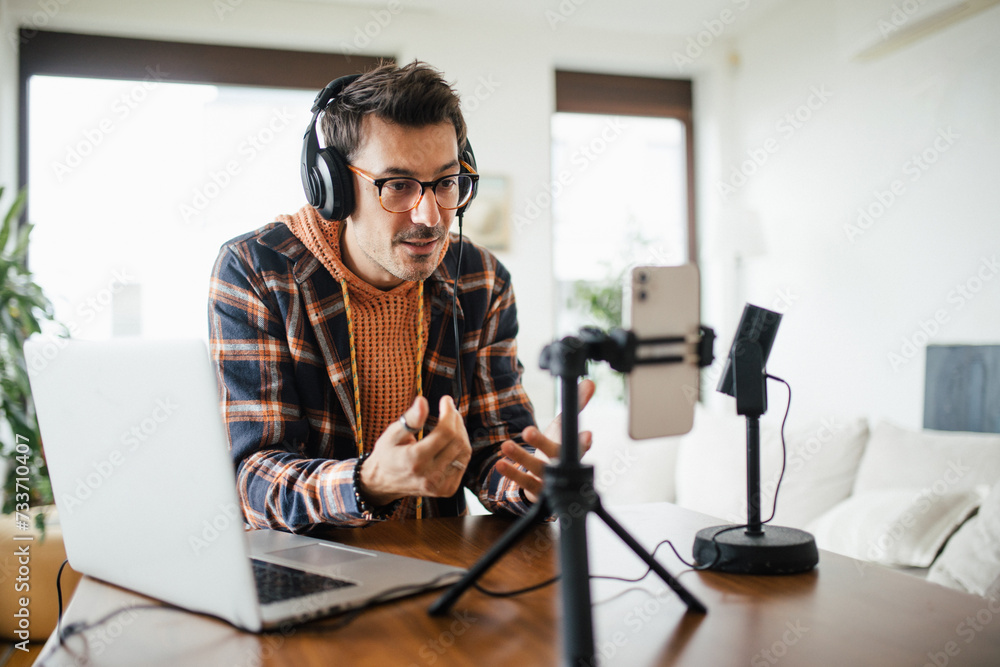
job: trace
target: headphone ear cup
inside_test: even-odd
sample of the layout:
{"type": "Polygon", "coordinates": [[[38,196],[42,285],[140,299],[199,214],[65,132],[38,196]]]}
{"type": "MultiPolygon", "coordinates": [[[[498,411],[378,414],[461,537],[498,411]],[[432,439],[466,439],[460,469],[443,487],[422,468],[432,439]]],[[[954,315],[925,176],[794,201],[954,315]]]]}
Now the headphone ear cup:
{"type": "Polygon", "coordinates": [[[342,220],[352,213],[354,205],[353,179],[343,156],[335,149],[331,147],[319,149],[316,123],[321,113],[340,95],[344,88],[359,78],[361,74],[355,74],[342,77],[332,81],[316,95],[312,109],[313,115],[304,135],[301,155],[300,174],[305,194],[310,205],[314,206],[323,218],[330,220],[342,220]]]}
{"type": "Polygon", "coordinates": [[[322,182],[316,167],[311,167],[303,164],[301,170],[301,176],[308,203],[314,207],[319,207],[324,202],[320,184],[322,182]]]}
{"type": "MultiPolygon", "coordinates": [[[[466,163],[478,172],[478,169],[473,151],[470,143],[467,139],[464,149],[461,154],[460,158],[462,162],[466,163]]],[[[468,202],[456,211],[456,215],[460,216],[464,214],[476,196],[478,191],[478,181],[473,183],[471,195],[468,202]]],[[[463,173],[468,173],[468,171],[463,165],[460,171],[463,173]]]]}
{"type": "Polygon", "coordinates": [[[328,147],[321,150],[317,155],[315,172],[317,173],[322,199],[322,204],[316,206],[321,216],[329,220],[343,220],[353,212],[354,204],[354,197],[353,180],[344,158],[333,148],[328,147]]]}

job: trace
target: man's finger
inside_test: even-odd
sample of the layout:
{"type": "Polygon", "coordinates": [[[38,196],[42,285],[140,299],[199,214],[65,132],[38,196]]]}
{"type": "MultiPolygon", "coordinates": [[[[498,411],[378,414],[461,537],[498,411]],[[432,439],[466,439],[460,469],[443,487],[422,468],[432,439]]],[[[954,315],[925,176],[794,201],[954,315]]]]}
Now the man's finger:
{"type": "Polygon", "coordinates": [[[438,422],[434,429],[425,440],[434,442],[433,457],[439,464],[443,458],[445,464],[456,460],[467,465],[471,455],[471,448],[461,415],[450,396],[443,396],[439,404],[439,415],[438,422]]]}
{"type": "Polygon", "coordinates": [[[539,477],[543,475],[546,463],[535,455],[521,447],[512,441],[505,441],[501,446],[501,452],[509,459],[515,463],[521,465],[531,473],[539,477]]]}
{"type": "Polygon", "coordinates": [[[397,421],[402,432],[406,434],[406,441],[416,440],[416,437],[423,428],[429,413],[429,406],[426,398],[422,396],[417,396],[411,406],[407,409],[402,418],[402,421],[397,421]]]}
{"type": "Polygon", "coordinates": [[[514,482],[524,490],[526,495],[531,502],[535,502],[542,491],[543,483],[541,479],[535,475],[520,469],[510,461],[501,459],[497,464],[497,470],[503,475],[514,482]]]}
{"type": "Polygon", "coordinates": [[[530,445],[550,459],[558,458],[559,448],[558,441],[553,440],[547,433],[543,434],[535,427],[527,427],[522,433],[522,438],[526,444],[530,445]]]}
{"type": "MultiPolygon", "coordinates": [[[[582,411],[590,401],[596,390],[596,385],[591,379],[584,379],[578,385],[578,412],[582,411]]],[[[556,441],[561,441],[562,417],[561,411],[549,424],[546,429],[545,435],[556,441]]]]}
{"type": "Polygon", "coordinates": [[[596,388],[595,383],[589,379],[583,379],[578,386],[578,407],[581,411],[589,402],[594,395],[596,388]]]}
{"type": "Polygon", "coordinates": [[[463,425],[463,421],[461,415],[456,406],[452,397],[448,395],[443,395],[439,402],[439,423],[449,420],[455,428],[463,425]]]}

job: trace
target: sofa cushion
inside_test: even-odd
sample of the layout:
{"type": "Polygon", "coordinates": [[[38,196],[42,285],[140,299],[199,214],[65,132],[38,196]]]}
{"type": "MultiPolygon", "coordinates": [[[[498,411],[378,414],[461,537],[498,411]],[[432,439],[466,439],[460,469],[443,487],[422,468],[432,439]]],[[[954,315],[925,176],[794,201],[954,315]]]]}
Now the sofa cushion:
{"type": "Polygon", "coordinates": [[[992,488],[977,514],[963,524],[949,541],[928,574],[928,580],[954,588],[986,597],[1000,595],[1000,480],[992,488]]]}
{"type": "Polygon", "coordinates": [[[926,568],[931,565],[941,548],[958,527],[978,508],[985,494],[985,489],[938,493],[930,489],[912,488],[895,488],[857,493],[839,503],[806,527],[814,535],[818,547],[855,558],[890,566],[926,568]]]}
{"type": "Polygon", "coordinates": [[[883,421],[874,427],[858,471],[853,493],[860,493],[901,487],[928,489],[940,494],[969,490],[984,484],[990,486],[1000,478],[1000,435],[973,433],[907,429],[883,421]]]}

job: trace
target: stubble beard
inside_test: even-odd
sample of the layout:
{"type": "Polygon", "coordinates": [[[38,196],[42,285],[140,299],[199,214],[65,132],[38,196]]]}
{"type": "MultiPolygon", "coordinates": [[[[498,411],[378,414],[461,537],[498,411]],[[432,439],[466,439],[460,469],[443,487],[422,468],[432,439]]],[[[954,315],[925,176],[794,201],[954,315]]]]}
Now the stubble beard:
{"type": "Polygon", "coordinates": [[[397,234],[386,247],[376,244],[360,243],[361,249],[369,260],[380,266],[387,272],[400,280],[417,282],[425,280],[433,273],[442,258],[440,250],[426,256],[410,254],[401,244],[406,241],[417,240],[441,240],[447,232],[424,227],[415,232],[397,234]]]}

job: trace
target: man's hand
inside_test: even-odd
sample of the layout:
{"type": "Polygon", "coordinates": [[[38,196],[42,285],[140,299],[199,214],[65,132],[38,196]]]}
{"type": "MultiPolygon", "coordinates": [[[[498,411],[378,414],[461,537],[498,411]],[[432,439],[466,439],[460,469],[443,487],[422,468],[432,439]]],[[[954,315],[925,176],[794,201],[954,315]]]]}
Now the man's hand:
{"type": "MultiPolygon", "coordinates": [[[[523,490],[526,498],[532,503],[536,502],[542,490],[544,469],[548,460],[559,458],[561,447],[562,416],[561,412],[549,425],[543,433],[534,427],[528,427],[521,433],[525,443],[536,448],[534,455],[509,439],[500,445],[502,453],[515,464],[502,459],[497,464],[497,470],[506,477],[519,484],[523,490]],[[521,470],[516,464],[523,466],[527,471],[521,470]]],[[[579,409],[582,410],[593,396],[595,389],[594,381],[585,378],[578,386],[579,409]]],[[[581,457],[592,445],[592,432],[584,431],[579,433],[579,444],[581,457]]]]}
{"type": "MultiPolygon", "coordinates": [[[[459,489],[464,472],[471,458],[472,450],[463,420],[450,396],[442,396],[439,405],[439,420],[432,432],[419,441],[398,421],[390,425],[377,441],[361,469],[361,492],[369,502],[376,506],[383,506],[403,496],[450,497],[459,489]]],[[[416,429],[422,428],[430,411],[426,398],[419,395],[404,415],[407,425],[416,429]]]]}

